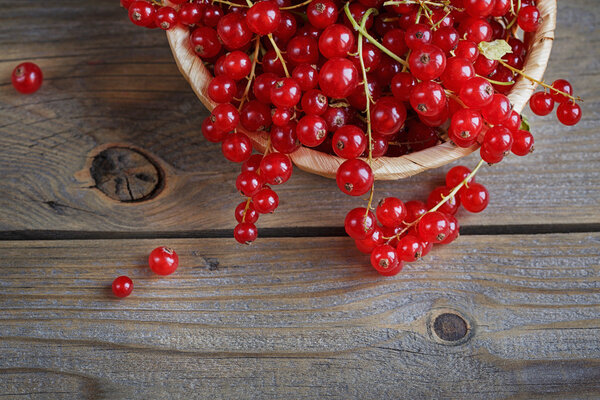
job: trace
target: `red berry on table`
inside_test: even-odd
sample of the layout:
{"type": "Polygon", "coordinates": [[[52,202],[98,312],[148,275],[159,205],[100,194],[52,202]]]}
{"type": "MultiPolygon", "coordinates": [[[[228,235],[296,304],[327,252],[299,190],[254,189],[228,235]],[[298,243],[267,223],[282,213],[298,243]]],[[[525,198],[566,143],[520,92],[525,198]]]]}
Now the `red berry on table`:
{"type": "Polygon", "coordinates": [[[486,188],[482,185],[478,183],[472,183],[462,191],[461,190],[460,197],[462,206],[468,211],[473,213],[477,213],[483,211],[487,206],[489,202],[489,194],[486,188]]]}
{"type": "Polygon", "coordinates": [[[245,222],[252,223],[254,224],[258,220],[259,216],[258,212],[255,209],[252,202],[243,201],[235,208],[235,217],[238,223],[245,222]]]}
{"type": "Polygon", "coordinates": [[[446,217],[449,222],[449,233],[447,237],[440,243],[443,244],[449,244],[458,238],[459,236],[460,225],[459,225],[458,221],[454,215],[448,215],[447,213],[446,217]]]}
{"type": "Polygon", "coordinates": [[[443,213],[436,211],[434,212],[429,212],[423,215],[417,225],[417,231],[420,238],[425,241],[433,243],[440,243],[447,237],[450,232],[449,221],[443,213]]]}
{"type": "Polygon", "coordinates": [[[236,188],[245,196],[250,197],[263,187],[263,176],[255,172],[241,172],[238,176],[236,180],[236,188]]]}
{"type": "Polygon", "coordinates": [[[179,259],[177,253],[172,249],[168,247],[162,246],[157,248],[156,248],[150,253],[149,260],[149,266],[153,272],[159,275],[169,275],[173,273],[177,268],[179,264],[179,259]]]}
{"type": "Polygon", "coordinates": [[[419,238],[412,234],[408,234],[400,239],[396,248],[396,251],[400,260],[408,262],[412,262],[416,261],[422,257],[423,250],[423,246],[422,242],[419,238]]]}
{"type": "Polygon", "coordinates": [[[360,196],[366,193],[371,189],[374,180],[371,168],[365,161],[358,159],[350,159],[340,165],[336,174],[336,182],[341,191],[351,196],[360,196]]]}
{"type": "Polygon", "coordinates": [[[483,146],[486,146],[489,151],[493,154],[500,155],[506,155],[510,150],[512,146],[513,140],[512,133],[505,127],[500,125],[496,125],[488,130],[485,135],[483,141],[483,146]]]}
{"type": "Polygon", "coordinates": [[[371,264],[377,271],[381,273],[385,273],[396,269],[400,261],[397,254],[395,249],[392,246],[385,244],[376,247],[371,254],[371,264]]]}
{"type": "Polygon", "coordinates": [[[279,205],[279,198],[277,194],[271,188],[266,187],[261,189],[256,193],[252,197],[252,202],[256,211],[262,214],[272,213],[279,205]]]}
{"type": "Polygon", "coordinates": [[[407,211],[405,205],[400,199],[393,197],[387,197],[380,201],[376,209],[376,215],[379,222],[386,227],[394,228],[400,226],[407,216],[407,211]]]}
{"type": "Polygon", "coordinates": [[[565,103],[570,101],[569,97],[564,95],[563,92],[569,95],[573,95],[573,89],[570,83],[564,79],[560,79],[553,82],[552,87],[554,89],[550,89],[550,95],[556,103],[565,103]]]}
{"type": "Polygon", "coordinates": [[[132,293],[133,287],[133,282],[129,277],[125,276],[116,277],[112,283],[112,290],[114,295],[118,297],[123,298],[128,296],[132,293]]]}
{"type": "MultiPolygon", "coordinates": [[[[451,188],[444,186],[440,186],[433,190],[430,194],[427,201],[426,206],[430,210],[444,200],[442,199],[449,195],[453,188],[451,188]]],[[[459,199],[454,196],[447,198],[444,204],[437,210],[443,213],[451,215],[455,214],[458,210],[460,203],[459,199]]]]}
{"type": "Polygon", "coordinates": [[[287,182],[291,176],[293,167],[290,159],[287,155],[280,153],[271,153],[264,156],[260,165],[260,171],[261,175],[268,184],[277,185],[287,182]]]}
{"type": "Polygon", "coordinates": [[[30,94],[36,92],[41,86],[43,79],[43,75],[41,69],[36,64],[29,62],[25,62],[20,64],[13,70],[11,78],[13,87],[22,94],[30,94]]]}
{"type": "Polygon", "coordinates": [[[375,228],[366,238],[361,240],[355,239],[355,244],[358,250],[366,254],[371,254],[374,248],[384,243],[383,232],[379,227],[375,227],[375,228]]]}
{"type": "Polygon", "coordinates": [[[241,244],[249,244],[257,239],[258,233],[256,226],[252,223],[248,222],[242,222],[237,225],[234,229],[234,238],[241,244]]]}
{"type": "Polygon", "coordinates": [[[543,92],[537,92],[530,97],[529,103],[530,107],[533,113],[540,116],[544,116],[549,114],[553,111],[555,103],[554,99],[549,93],[543,92]]]}
{"type": "Polygon", "coordinates": [[[581,108],[578,104],[570,102],[566,102],[559,105],[557,109],[557,116],[559,121],[563,124],[569,126],[575,125],[581,120],[582,114],[581,108]]]}
{"type": "Polygon", "coordinates": [[[226,159],[233,162],[243,162],[250,158],[252,151],[252,144],[248,136],[242,133],[236,132],[228,135],[222,142],[222,152],[226,159]]]}
{"type": "MultiPolygon", "coordinates": [[[[468,168],[464,166],[455,166],[448,171],[446,175],[446,186],[449,188],[454,188],[464,181],[471,173],[472,171],[468,168]]],[[[475,182],[475,177],[472,177],[467,183],[475,182]]],[[[461,191],[464,187],[460,189],[461,191]]]]}
{"type": "Polygon", "coordinates": [[[411,201],[405,202],[405,206],[407,211],[407,215],[405,221],[407,223],[411,223],[417,220],[421,215],[425,214],[428,210],[424,202],[416,201],[411,201]]]}

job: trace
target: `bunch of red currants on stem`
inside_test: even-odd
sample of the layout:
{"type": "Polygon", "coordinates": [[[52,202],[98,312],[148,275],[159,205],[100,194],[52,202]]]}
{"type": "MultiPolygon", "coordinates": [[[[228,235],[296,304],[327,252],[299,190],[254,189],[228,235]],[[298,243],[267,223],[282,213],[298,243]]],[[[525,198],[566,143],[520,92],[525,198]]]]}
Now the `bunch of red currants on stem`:
{"type": "Polygon", "coordinates": [[[275,211],[280,201],[273,187],[289,181],[293,169],[289,155],[304,146],[345,159],[335,174],[339,190],[351,196],[369,195],[366,207],[352,209],[345,218],[345,229],[362,252],[370,253],[373,267],[383,275],[395,275],[405,262],[415,261],[429,251],[433,243],[448,244],[458,236],[458,222],[454,216],[460,205],[471,212],[481,212],[489,202],[488,191],[473,179],[483,163],[495,164],[511,153],[522,157],[533,150],[534,138],[507,96],[517,79],[528,79],[546,89],[531,97],[530,107],[537,115],[547,115],[558,101],[557,118],[566,125],[575,125],[582,116],[570,83],[561,79],[550,85],[529,76],[523,71],[531,34],[519,39],[520,32],[534,33],[544,22],[535,0],[309,0],[303,1],[281,0],[172,0],[167,5],[157,0],[120,0],[134,25],[169,30],[179,26],[189,30],[189,45],[213,75],[206,93],[217,104],[201,126],[205,139],[220,144],[225,158],[242,166],[235,185],[245,198],[236,208],[235,240],[244,244],[256,240],[258,215],[275,211]],[[480,145],[481,161],[474,170],[456,166],[446,175],[446,186],[435,189],[426,203],[385,198],[373,209],[374,181],[371,161],[380,156],[396,157],[425,149],[447,141],[464,148],[480,145]],[[253,154],[253,143],[245,132],[263,132],[269,141],[263,154],[253,154]]]}

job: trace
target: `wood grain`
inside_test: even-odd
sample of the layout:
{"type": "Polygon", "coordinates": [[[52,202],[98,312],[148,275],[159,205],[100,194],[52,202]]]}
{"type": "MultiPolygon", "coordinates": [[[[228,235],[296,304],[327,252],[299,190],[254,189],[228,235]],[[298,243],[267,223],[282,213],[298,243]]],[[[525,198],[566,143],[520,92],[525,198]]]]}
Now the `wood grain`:
{"type": "Polygon", "coordinates": [[[345,238],[266,239],[241,252],[232,240],[215,239],[0,242],[0,392],[37,398],[286,398],[301,399],[468,398],[473,399],[538,398],[579,399],[600,397],[600,234],[572,234],[568,235],[473,236],[460,238],[455,245],[434,250],[426,260],[412,264],[392,279],[378,276],[345,238]],[[182,263],[175,275],[162,278],[151,274],[145,264],[145,254],[160,242],[176,248],[182,263]],[[471,330],[465,341],[443,342],[432,333],[432,319],[443,312],[462,317],[471,330]],[[111,278],[124,273],[134,278],[134,294],[120,301],[108,295],[111,278]]]}
{"type": "MultiPolygon", "coordinates": [[[[177,70],[162,32],[143,30],[132,25],[115,1],[87,1],[49,0],[41,7],[34,1],[0,2],[2,9],[0,37],[0,230],[8,237],[19,236],[14,231],[170,232],[233,228],[233,210],[240,200],[233,183],[239,167],[223,160],[217,145],[207,143],[201,136],[199,126],[206,112],[177,70]],[[112,145],[129,147],[150,157],[164,172],[164,188],[152,200],[130,204],[111,199],[96,188],[89,169],[93,156],[112,145]],[[44,87],[33,96],[18,95],[10,86],[9,73],[19,61],[28,59],[40,64],[46,76],[44,87]]],[[[585,98],[583,121],[575,128],[561,127],[554,118],[531,118],[536,137],[536,153],[524,158],[511,157],[500,165],[484,169],[479,179],[487,185],[492,195],[490,207],[481,215],[460,217],[463,226],[485,226],[557,224],[600,224],[600,143],[597,139],[599,99],[599,32],[595,26],[598,10],[593,0],[560,1],[557,36],[547,75],[549,81],[562,77],[571,77],[578,94],[585,98]]],[[[297,171],[291,181],[279,189],[281,205],[276,214],[260,219],[260,227],[341,227],[345,212],[363,201],[343,195],[332,181],[297,171]]],[[[395,195],[403,199],[423,199],[432,188],[442,183],[446,168],[396,182],[378,183],[376,197],[395,195]]],[[[474,155],[464,161],[465,165],[475,166],[476,159],[474,155]]]]}

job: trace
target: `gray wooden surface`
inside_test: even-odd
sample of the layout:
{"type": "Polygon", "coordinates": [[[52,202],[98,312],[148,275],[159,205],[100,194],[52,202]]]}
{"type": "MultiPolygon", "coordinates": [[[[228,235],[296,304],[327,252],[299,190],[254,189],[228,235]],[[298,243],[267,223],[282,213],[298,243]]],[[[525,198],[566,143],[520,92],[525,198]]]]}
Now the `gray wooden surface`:
{"type": "MultiPolygon", "coordinates": [[[[362,203],[339,193],[333,181],[296,171],[290,182],[280,188],[281,208],[260,220],[262,238],[247,249],[230,240],[234,208],[240,200],[233,184],[238,167],[223,160],[217,146],[203,141],[198,129],[205,112],[176,69],[163,33],[134,28],[116,0],[60,0],[11,2],[0,0],[0,385],[0,399],[163,399],[167,398],[406,399],[565,399],[600,398],[600,240],[599,41],[597,25],[600,8],[595,0],[559,1],[558,32],[546,79],[569,78],[585,101],[583,122],[571,129],[558,125],[554,117],[530,118],[536,139],[536,153],[524,158],[511,157],[497,166],[485,168],[478,179],[489,188],[493,201],[482,215],[459,214],[463,235],[454,245],[435,249],[425,260],[412,264],[394,278],[379,277],[340,229],[346,209],[362,203]],[[33,96],[16,95],[10,84],[10,71],[23,59],[37,62],[47,75],[43,88],[33,96]],[[153,246],[172,245],[181,255],[181,266],[175,275],[163,279],[149,273],[144,261],[153,246]],[[110,296],[110,281],[123,273],[135,279],[134,295],[120,302],[110,296]],[[102,159],[117,160],[118,170],[107,169],[102,159]],[[103,176],[100,186],[92,177],[103,176]]],[[[421,198],[442,182],[447,167],[402,181],[378,184],[377,197],[392,194],[404,199],[421,198]]],[[[474,166],[475,156],[463,162],[474,166]]]]}

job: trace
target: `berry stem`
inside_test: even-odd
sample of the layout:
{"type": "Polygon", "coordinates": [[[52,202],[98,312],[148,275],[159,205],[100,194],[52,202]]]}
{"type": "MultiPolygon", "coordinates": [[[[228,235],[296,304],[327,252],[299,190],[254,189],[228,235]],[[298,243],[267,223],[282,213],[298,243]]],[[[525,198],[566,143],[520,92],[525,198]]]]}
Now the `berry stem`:
{"type": "Polygon", "coordinates": [[[514,85],[515,82],[506,82],[494,80],[484,76],[479,75],[475,75],[477,76],[487,80],[489,82],[496,85],[505,86],[509,86],[514,85]]]}
{"type": "Polygon", "coordinates": [[[435,206],[419,217],[411,223],[406,225],[406,227],[396,234],[390,237],[384,237],[383,239],[387,240],[388,244],[393,238],[398,238],[404,233],[419,222],[423,216],[429,213],[437,211],[441,207],[451,198],[454,197],[463,186],[468,186],[468,181],[472,179],[476,175],[480,168],[484,165],[485,161],[483,159],[479,161],[476,167],[463,181],[453,188],[453,190],[446,196],[442,196],[442,200],[435,206]]]}
{"type": "Polygon", "coordinates": [[[290,10],[303,7],[311,3],[314,0],[307,0],[303,2],[302,3],[290,6],[284,7],[280,7],[280,10],[290,10]]]}
{"type": "Polygon", "coordinates": [[[278,57],[282,64],[286,77],[290,77],[290,75],[288,71],[286,63],[280,50],[273,38],[272,34],[268,34],[268,37],[278,57]]]}
{"type": "Polygon", "coordinates": [[[218,3],[224,4],[235,7],[250,7],[253,5],[246,5],[239,3],[234,3],[224,0],[212,0],[211,3],[217,2],[218,3]]]}
{"type": "Polygon", "coordinates": [[[498,60],[499,63],[508,69],[535,83],[536,83],[547,89],[551,90],[551,92],[558,93],[574,101],[578,101],[582,102],[584,100],[580,97],[575,97],[563,91],[558,90],[549,85],[544,82],[531,77],[527,75],[522,71],[510,65],[502,60],[498,60]]]}
{"type": "MultiPolygon", "coordinates": [[[[359,32],[371,43],[377,47],[391,58],[405,66],[409,66],[407,62],[392,52],[380,43],[368,33],[365,29],[358,25],[357,21],[354,19],[349,9],[350,2],[346,2],[344,7],[344,11],[348,19],[351,23],[354,29],[359,32]]],[[[378,10],[377,9],[373,9],[373,13],[377,16],[378,10]]]]}
{"type": "Polygon", "coordinates": [[[255,47],[253,55],[253,60],[250,74],[248,78],[248,81],[241,99],[239,104],[238,111],[241,110],[247,97],[254,78],[255,74],[256,65],[258,61],[258,55],[260,48],[260,38],[258,35],[255,40],[255,47]]]}

